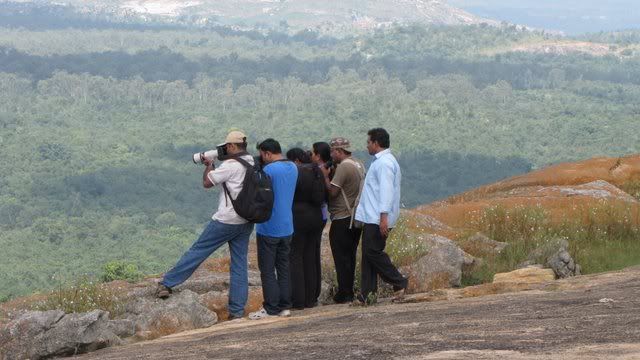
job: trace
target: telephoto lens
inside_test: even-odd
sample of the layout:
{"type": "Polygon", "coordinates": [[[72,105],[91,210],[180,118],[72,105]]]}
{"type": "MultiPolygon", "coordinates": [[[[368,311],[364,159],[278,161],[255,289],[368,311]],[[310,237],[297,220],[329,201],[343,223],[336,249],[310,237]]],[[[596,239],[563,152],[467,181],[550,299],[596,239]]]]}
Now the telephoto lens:
{"type": "Polygon", "coordinates": [[[218,150],[209,150],[209,151],[197,153],[193,154],[192,159],[195,164],[200,164],[204,163],[205,160],[214,161],[218,158],[218,150]]]}

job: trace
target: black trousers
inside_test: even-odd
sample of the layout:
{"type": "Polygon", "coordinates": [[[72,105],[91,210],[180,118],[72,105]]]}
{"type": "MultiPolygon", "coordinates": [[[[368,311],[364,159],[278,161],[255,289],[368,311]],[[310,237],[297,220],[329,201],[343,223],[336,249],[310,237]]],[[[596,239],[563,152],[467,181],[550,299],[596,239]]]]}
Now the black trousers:
{"type": "Polygon", "coordinates": [[[389,257],[384,251],[386,244],[386,237],[381,236],[379,224],[365,224],[363,228],[362,254],[361,269],[361,300],[366,301],[371,293],[377,294],[378,275],[386,282],[394,286],[394,290],[399,290],[407,287],[408,282],[392,263],[389,257]]]}
{"type": "Polygon", "coordinates": [[[332,221],[329,235],[331,248],[334,260],[338,284],[338,291],[334,297],[334,300],[339,303],[352,301],[354,297],[354,281],[356,265],[356,258],[357,250],[362,230],[357,228],[348,229],[352,218],[346,218],[332,221]]]}
{"type": "Polygon", "coordinates": [[[292,297],[292,304],[293,308],[300,309],[307,307],[312,307],[316,305],[320,294],[321,280],[320,257],[320,246],[322,235],[322,229],[316,225],[307,227],[296,227],[292,240],[290,254],[290,273],[292,297]]]}

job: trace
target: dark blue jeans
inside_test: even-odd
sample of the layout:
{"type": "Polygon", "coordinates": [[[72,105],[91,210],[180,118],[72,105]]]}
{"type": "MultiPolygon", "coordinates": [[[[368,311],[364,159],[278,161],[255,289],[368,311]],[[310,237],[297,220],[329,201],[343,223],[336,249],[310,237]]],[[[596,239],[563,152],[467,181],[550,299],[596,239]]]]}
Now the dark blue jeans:
{"type": "Polygon", "coordinates": [[[257,234],[258,263],[261,275],[264,302],[263,306],[267,313],[271,315],[277,315],[283,310],[291,308],[291,295],[289,273],[289,257],[291,241],[292,237],[269,237],[257,234]]]}
{"type": "Polygon", "coordinates": [[[228,242],[231,255],[229,301],[228,307],[230,315],[237,316],[243,316],[248,297],[248,269],[247,260],[249,237],[253,230],[253,223],[238,225],[226,224],[212,220],[199,237],[171,270],[165,274],[161,283],[167,287],[172,288],[182,283],[188,279],[203,261],[224,244],[228,242]]]}

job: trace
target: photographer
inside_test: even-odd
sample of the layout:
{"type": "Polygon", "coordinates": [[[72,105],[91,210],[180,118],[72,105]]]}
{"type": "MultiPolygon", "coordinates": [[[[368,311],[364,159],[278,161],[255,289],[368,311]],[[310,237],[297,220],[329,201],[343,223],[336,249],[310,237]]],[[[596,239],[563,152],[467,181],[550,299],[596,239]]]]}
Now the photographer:
{"type": "Polygon", "coordinates": [[[350,149],[350,143],[346,138],[333,138],[330,143],[332,161],[336,164],[334,176],[330,178],[331,170],[325,167],[321,168],[325,176],[325,184],[328,195],[328,204],[332,222],[329,235],[331,248],[335,265],[338,283],[338,291],[333,298],[336,303],[344,303],[353,301],[354,297],[353,289],[356,263],[356,253],[361,233],[361,229],[355,227],[353,223],[353,217],[365,175],[364,166],[360,161],[353,158],[350,149]]]}
{"type": "Polygon", "coordinates": [[[253,224],[248,222],[237,214],[228,196],[235,199],[242,189],[246,168],[232,157],[240,157],[250,163],[254,163],[253,157],[246,152],[247,146],[246,137],[241,131],[233,131],[228,134],[220,152],[222,164],[216,169],[212,160],[204,158],[203,162],[206,166],[203,175],[203,187],[209,188],[219,185],[225,184],[229,192],[220,191],[218,209],[205,229],[199,237],[171,270],[166,273],[158,285],[156,297],[164,299],[170,296],[173,288],[187,280],[204,260],[224,244],[228,243],[231,256],[230,274],[229,302],[228,307],[230,319],[241,318],[244,314],[244,310],[248,296],[248,277],[247,260],[249,237],[253,230],[253,224]]]}

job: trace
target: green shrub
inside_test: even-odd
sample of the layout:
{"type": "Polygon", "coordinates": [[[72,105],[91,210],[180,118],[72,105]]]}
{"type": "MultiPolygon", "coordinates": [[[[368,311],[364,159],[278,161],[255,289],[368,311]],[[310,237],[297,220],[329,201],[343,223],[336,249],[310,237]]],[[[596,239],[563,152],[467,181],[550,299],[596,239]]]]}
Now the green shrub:
{"type": "Polygon", "coordinates": [[[108,282],[116,280],[125,280],[129,282],[134,282],[138,281],[142,279],[143,275],[138,269],[138,267],[134,264],[116,260],[104,264],[103,268],[103,272],[100,278],[102,282],[108,282]]]}

